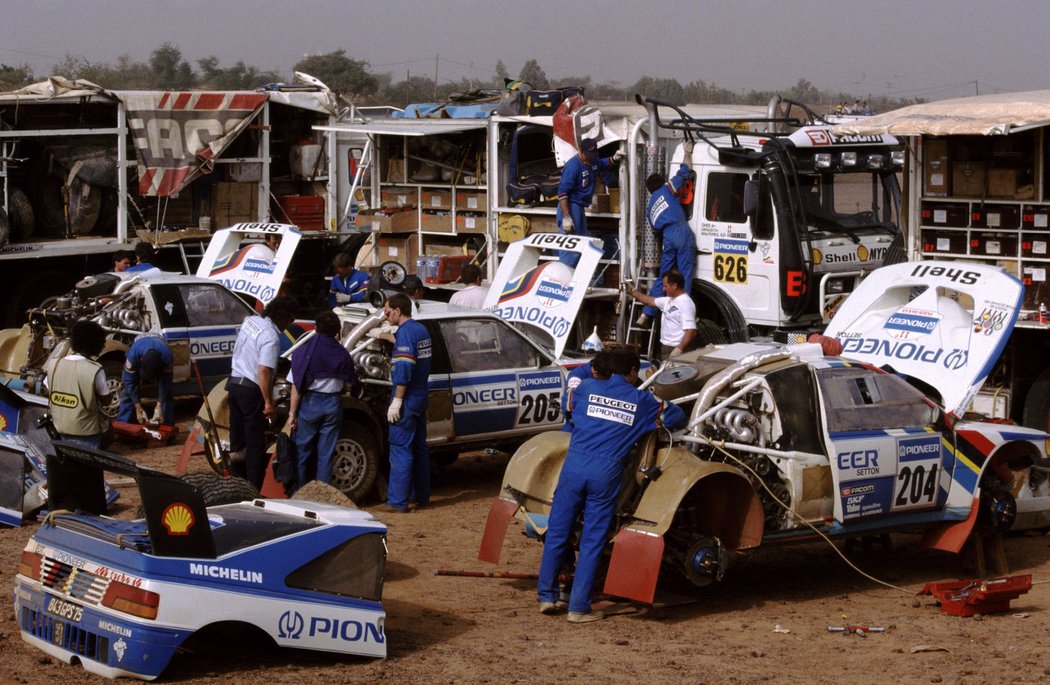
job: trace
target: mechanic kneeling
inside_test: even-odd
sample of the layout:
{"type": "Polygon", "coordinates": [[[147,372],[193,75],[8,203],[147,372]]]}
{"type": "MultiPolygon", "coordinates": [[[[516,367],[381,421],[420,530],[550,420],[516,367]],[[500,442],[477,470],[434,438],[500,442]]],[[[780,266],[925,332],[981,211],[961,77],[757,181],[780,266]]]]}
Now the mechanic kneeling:
{"type": "Polygon", "coordinates": [[[565,606],[559,601],[558,572],[571,550],[571,533],[581,511],[584,519],[574,580],[569,602],[568,622],[585,623],[603,618],[604,613],[591,610],[592,588],[602,553],[615,517],[615,509],[629,451],[644,434],[661,427],[674,429],[685,425],[685,413],[676,405],[663,402],[650,393],[633,387],[640,365],[638,355],[624,350],[615,353],[601,352],[590,362],[595,378],[582,380],[576,388],[569,388],[563,399],[563,413],[572,417],[573,428],[568,450],[553,499],[544,545],[538,584],[538,597],[541,613],[553,614],[565,606]]]}

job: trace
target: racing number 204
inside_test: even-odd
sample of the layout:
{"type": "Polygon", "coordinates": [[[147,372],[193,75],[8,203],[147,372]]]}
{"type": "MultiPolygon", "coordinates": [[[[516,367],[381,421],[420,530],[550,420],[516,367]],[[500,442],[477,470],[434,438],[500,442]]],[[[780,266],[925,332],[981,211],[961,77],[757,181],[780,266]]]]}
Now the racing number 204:
{"type": "Polygon", "coordinates": [[[928,504],[933,502],[937,491],[937,464],[929,465],[929,471],[922,465],[917,465],[913,467],[907,466],[902,467],[897,475],[899,487],[894,506],[901,507],[918,504],[928,504]]]}
{"type": "Polygon", "coordinates": [[[521,411],[518,421],[519,425],[533,423],[554,422],[560,417],[560,392],[554,392],[523,395],[521,399],[521,411]]]}
{"type": "Polygon", "coordinates": [[[729,254],[723,254],[715,253],[713,262],[714,270],[714,281],[721,282],[746,284],[748,275],[747,255],[729,254]]]}

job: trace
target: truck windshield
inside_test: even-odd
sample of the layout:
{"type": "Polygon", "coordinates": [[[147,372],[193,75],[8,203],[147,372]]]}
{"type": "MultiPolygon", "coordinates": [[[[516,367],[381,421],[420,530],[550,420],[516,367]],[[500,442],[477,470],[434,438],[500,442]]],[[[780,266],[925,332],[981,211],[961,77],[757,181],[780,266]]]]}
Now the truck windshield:
{"type": "Polygon", "coordinates": [[[892,235],[900,231],[898,226],[900,188],[897,176],[893,171],[858,169],[800,173],[797,177],[797,190],[801,210],[805,218],[804,226],[811,234],[818,235],[836,233],[853,236],[878,232],[892,235]]]}

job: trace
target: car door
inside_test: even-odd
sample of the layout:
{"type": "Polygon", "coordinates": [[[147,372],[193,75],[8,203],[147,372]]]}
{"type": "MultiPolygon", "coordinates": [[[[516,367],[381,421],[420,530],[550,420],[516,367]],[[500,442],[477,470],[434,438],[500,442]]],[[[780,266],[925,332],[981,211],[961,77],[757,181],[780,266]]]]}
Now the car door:
{"type": "Polygon", "coordinates": [[[449,354],[443,340],[440,328],[434,320],[425,320],[421,322],[427,329],[431,337],[431,367],[428,382],[427,427],[427,442],[434,445],[447,442],[454,438],[452,402],[452,395],[450,387],[450,367],[449,354]]]}
{"type": "Polygon", "coordinates": [[[439,324],[449,354],[454,428],[457,437],[506,436],[536,432],[561,426],[562,420],[560,404],[565,371],[519,332],[504,321],[492,318],[444,320],[439,324]]]}
{"type": "Polygon", "coordinates": [[[941,508],[946,501],[955,462],[950,453],[951,435],[942,435],[939,410],[917,389],[898,376],[857,367],[832,367],[817,371],[827,430],[828,449],[832,478],[836,489],[835,518],[845,523],[866,521],[876,517],[920,512],[941,508]]]}

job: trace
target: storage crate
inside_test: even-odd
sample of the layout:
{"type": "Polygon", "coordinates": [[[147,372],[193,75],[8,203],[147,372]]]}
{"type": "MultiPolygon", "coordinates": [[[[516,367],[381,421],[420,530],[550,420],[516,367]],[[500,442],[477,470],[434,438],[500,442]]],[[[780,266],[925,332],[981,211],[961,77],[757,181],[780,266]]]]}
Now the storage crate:
{"type": "Polygon", "coordinates": [[[1022,228],[1029,229],[1040,229],[1045,230],[1050,229],[1050,207],[1033,205],[1024,205],[1021,212],[1022,216],[1021,221],[1022,228]]]}
{"type": "Polygon", "coordinates": [[[985,163],[971,163],[953,162],[952,167],[952,195],[959,197],[984,197],[987,191],[987,172],[985,163]]]}
{"type": "Polygon", "coordinates": [[[381,191],[381,206],[384,208],[392,208],[415,207],[417,204],[418,193],[416,189],[412,188],[383,188],[381,191]]]}
{"type": "Polygon", "coordinates": [[[921,206],[921,221],[923,225],[942,226],[964,228],[968,227],[969,221],[969,203],[923,202],[921,206]]]}
{"type": "Polygon", "coordinates": [[[948,155],[948,141],[944,139],[929,139],[924,142],[924,194],[932,196],[946,196],[951,194],[951,173],[948,155]]]}
{"type": "Polygon", "coordinates": [[[923,228],[921,232],[923,253],[939,253],[961,255],[967,254],[967,234],[962,231],[941,231],[923,228]]]}
{"type": "Polygon", "coordinates": [[[975,203],[972,209],[970,223],[971,227],[983,228],[1017,229],[1020,225],[1020,214],[1019,207],[1015,205],[991,204],[979,204],[975,203]]]}
{"type": "Polygon", "coordinates": [[[482,212],[486,211],[488,199],[486,190],[458,190],[456,193],[456,207],[458,211],[475,211],[482,212]]]}
{"type": "Polygon", "coordinates": [[[970,244],[970,254],[984,256],[1010,256],[1014,257],[1017,255],[1018,237],[1017,233],[989,232],[971,233],[970,244]]]}
{"type": "Polygon", "coordinates": [[[448,210],[452,208],[452,194],[451,190],[445,190],[423,189],[421,193],[420,205],[422,209],[441,210],[448,210]]]}
{"type": "Polygon", "coordinates": [[[1021,241],[1021,255],[1024,257],[1032,257],[1040,259],[1046,259],[1050,258],[1050,251],[1047,250],[1050,245],[1050,234],[1046,233],[1023,233],[1021,241]]]}
{"type": "Polygon", "coordinates": [[[451,213],[446,211],[436,212],[423,211],[420,218],[420,231],[429,232],[452,233],[454,225],[451,213]]]}
{"type": "Polygon", "coordinates": [[[301,230],[324,230],[324,213],[325,205],[324,198],[320,196],[289,195],[276,198],[280,208],[279,219],[295,225],[301,230]]]}
{"type": "Polygon", "coordinates": [[[415,232],[418,227],[416,210],[412,209],[402,210],[378,210],[360,213],[356,218],[356,224],[359,230],[384,233],[415,232]]]}
{"type": "Polygon", "coordinates": [[[211,212],[213,229],[219,229],[228,227],[237,223],[258,221],[258,183],[217,182],[214,187],[211,212]]]}
{"type": "Polygon", "coordinates": [[[486,218],[484,214],[465,214],[461,213],[456,215],[456,233],[473,233],[482,234],[486,232],[486,218]]]}

